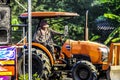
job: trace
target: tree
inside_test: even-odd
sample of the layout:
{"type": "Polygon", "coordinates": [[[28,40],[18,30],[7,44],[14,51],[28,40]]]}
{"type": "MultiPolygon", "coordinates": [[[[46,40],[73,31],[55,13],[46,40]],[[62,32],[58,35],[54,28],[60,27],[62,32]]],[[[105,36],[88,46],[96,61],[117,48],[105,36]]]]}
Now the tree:
{"type": "Polygon", "coordinates": [[[120,4],[119,6],[120,1],[118,0],[111,0],[113,1],[109,0],[102,0],[100,1],[101,5],[103,5],[104,6],[106,11],[103,16],[107,18],[115,21],[116,22],[115,25],[116,23],[118,24],[114,26],[117,28],[108,36],[108,37],[104,43],[107,44],[109,43],[110,45],[110,42],[116,42],[120,41],[120,37],[119,39],[120,35],[120,24],[119,26],[120,22],[120,14],[119,9],[120,11],[120,4]]]}
{"type": "MultiPolygon", "coordinates": [[[[90,36],[91,39],[89,40],[100,41],[101,43],[100,39],[103,38],[100,34],[98,34],[97,24],[96,26],[95,21],[97,19],[99,19],[102,21],[104,21],[104,19],[102,18],[100,19],[100,16],[101,16],[107,19],[108,20],[106,24],[108,24],[108,23],[113,25],[113,27],[117,28],[112,32],[110,33],[108,37],[103,37],[106,38],[103,42],[103,43],[108,45],[112,42],[116,42],[120,40],[119,37],[120,34],[118,33],[120,32],[119,29],[119,20],[120,16],[119,18],[120,13],[119,10],[120,10],[120,6],[119,5],[120,1],[116,0],[101,0],[97,1],[99,0],[94,0],[94,2],[92,4],[93,8],[92,6],[89,11],[91,17],[90,17],[92,21],[93,22],[90,22],[89,26],[93,28],[90,28],[92,32],[89,33],[91,33],[90,36]],[[116,30],[118,31],[115,31],[116,30]]],[[[104,33],[101,34],[104,35],[108,32],[104,33]]]]}

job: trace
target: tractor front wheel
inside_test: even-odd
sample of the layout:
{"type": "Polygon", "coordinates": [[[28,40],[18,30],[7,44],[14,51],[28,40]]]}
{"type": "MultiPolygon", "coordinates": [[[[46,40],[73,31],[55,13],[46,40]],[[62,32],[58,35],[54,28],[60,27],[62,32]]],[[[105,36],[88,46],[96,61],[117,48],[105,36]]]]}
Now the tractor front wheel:
{"type": "Polygon", "coordinates": [[[93,65],[88,61],[80,60],[82,61],[79,61],[73,66],[72,71],[73,80],[97,80],[97,70],[96,70],[94,65],[93,65]]]}

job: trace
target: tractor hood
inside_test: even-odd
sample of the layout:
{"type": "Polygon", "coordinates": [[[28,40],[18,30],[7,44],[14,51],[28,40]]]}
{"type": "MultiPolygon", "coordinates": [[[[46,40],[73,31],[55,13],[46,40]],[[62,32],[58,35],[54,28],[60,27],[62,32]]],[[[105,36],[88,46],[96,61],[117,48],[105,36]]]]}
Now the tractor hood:
{"type": "Polygon", "coordinates": [[[96,42],[84,41],[76,41],[68,39],[69,40],[65,40],[67,41],[63,44],[62,49],[62,51],[66,56],[70,58],[71,57],[74,55],[80,55],[78,54],[83,55],[90,56],[91,60],[93,60],[93,62],[96,62],[103,57],[102,56],[101,54],[103,54],[103,52],[107,54],[108,54],[109,50],[108,47],[102,44],[96,42]]]}

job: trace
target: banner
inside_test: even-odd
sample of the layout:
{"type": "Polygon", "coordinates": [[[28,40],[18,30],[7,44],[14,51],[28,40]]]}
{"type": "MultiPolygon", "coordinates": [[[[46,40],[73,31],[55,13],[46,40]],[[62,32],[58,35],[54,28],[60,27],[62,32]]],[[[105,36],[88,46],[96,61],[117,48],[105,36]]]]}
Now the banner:
{"type": "Polygon", "coordinates": [[[14,47],[6,47],[8,48],[3,48],[1,49],[0,47],[0,60],[14,60],[16,55],[16,48],[14,47]]]}
{"type": "Polygon", "coordinates": [[[16,56],[16,47],[10,46],[11,47],[5,46],[0,46],[0,80],[11,80],[11,77],[15,77],[16,75],[16,63],[17,65],[16,56]]]}

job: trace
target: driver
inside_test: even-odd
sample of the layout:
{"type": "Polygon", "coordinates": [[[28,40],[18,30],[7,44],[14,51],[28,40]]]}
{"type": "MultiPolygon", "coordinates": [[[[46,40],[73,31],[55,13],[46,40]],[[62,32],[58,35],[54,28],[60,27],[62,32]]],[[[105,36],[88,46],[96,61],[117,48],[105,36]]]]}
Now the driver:
{"type": "Polygon", "coordinates": [[[39,23],[38,28],[34,35],[33,40],[36,42],[38,42],[42,44],[47,47],[50,51],[52,53],[54,53],[54,45],[55,45],[52,38],[53,38],[53,35],[64,35],[62,33],[52,30],[54,29],[49,28],[49,25],[46,20],[41,20],[40,25],[39,23]]]}

